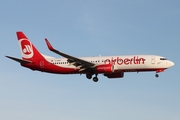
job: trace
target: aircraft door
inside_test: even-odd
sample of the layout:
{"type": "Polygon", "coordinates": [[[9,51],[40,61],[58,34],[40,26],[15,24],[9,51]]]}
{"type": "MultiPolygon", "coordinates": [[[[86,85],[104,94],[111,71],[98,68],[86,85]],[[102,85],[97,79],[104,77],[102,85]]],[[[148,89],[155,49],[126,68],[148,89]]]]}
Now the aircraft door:
{"type": "Polygon", "coordinates": [[[155,64],[155,57],[153,57],[155,56],[151,57],[151,64],[155,64]]]}

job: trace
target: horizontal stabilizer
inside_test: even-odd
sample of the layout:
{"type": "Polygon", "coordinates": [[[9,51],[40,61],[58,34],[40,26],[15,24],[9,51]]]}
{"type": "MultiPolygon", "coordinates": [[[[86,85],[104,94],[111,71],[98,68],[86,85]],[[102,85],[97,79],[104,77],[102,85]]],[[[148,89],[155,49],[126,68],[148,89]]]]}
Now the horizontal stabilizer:
{"type": "Polygon", "coordinates": [[[31,63],[31,61],[19,59],[20,58],[15,58],[10,56],[6,56],[6,57],[15,61],[23,64],[30,63],[31,63]]]}

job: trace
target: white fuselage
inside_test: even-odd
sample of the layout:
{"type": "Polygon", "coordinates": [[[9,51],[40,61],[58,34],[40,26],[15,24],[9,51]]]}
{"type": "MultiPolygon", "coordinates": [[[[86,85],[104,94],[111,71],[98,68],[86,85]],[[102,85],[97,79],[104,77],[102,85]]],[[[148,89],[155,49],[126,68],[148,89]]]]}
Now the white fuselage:
{"type": "MultiPolygon", "coordinates": [[[[126,56],[107,56],[89,57],[83,57],[79,58],[87,61],[98,65],[103,64],[114,64],[115,70],[135,70],[140,70],[157,69],[166,69],[174,65],[174,63],[161,56],[151,55],[130,55],[126,56]]],[[[66,58],[46,58],[47,61],[55,65],[66,68],[72,68],[76,69],[77,67],[69,63],[68,63],[66,58]]]]}

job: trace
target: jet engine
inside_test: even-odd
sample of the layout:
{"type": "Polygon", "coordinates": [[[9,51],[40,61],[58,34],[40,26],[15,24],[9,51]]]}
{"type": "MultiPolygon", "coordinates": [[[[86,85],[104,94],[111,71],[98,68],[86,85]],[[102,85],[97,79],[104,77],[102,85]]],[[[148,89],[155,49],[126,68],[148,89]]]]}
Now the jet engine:
{"type": "Polygon", "coordinates": [[[114,65],[110,64],[102,64],[104,65],[100,65],[96,66],[95,71],[97,73],[114,73],[114,65]]]}

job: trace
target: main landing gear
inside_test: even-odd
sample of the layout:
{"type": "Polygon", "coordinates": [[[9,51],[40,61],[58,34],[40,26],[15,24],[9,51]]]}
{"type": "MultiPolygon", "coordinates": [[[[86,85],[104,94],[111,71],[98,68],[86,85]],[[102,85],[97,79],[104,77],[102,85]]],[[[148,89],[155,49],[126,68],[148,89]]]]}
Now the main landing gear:
{"type": "Polygon", "coordinates": [[[89,79],[93,78],[92,77],[92,74],[86,74],[86,78],[89,79]]]}
{"type": "MultiPolygon", "coordinates": [[[[96,82],[98,82],[98,78],[96,73],[94,78],[93,76],[93,81],[96,82]]],[[[89,79],[91,79],[92,78],[92,74],[86,74],[86,78],[89,79]]]]}
{"type": "Polygon", "coordinates": [[[93,78],[94,83],[95,82],[98,82],[98,80],[97,76],[93,78]]]}

